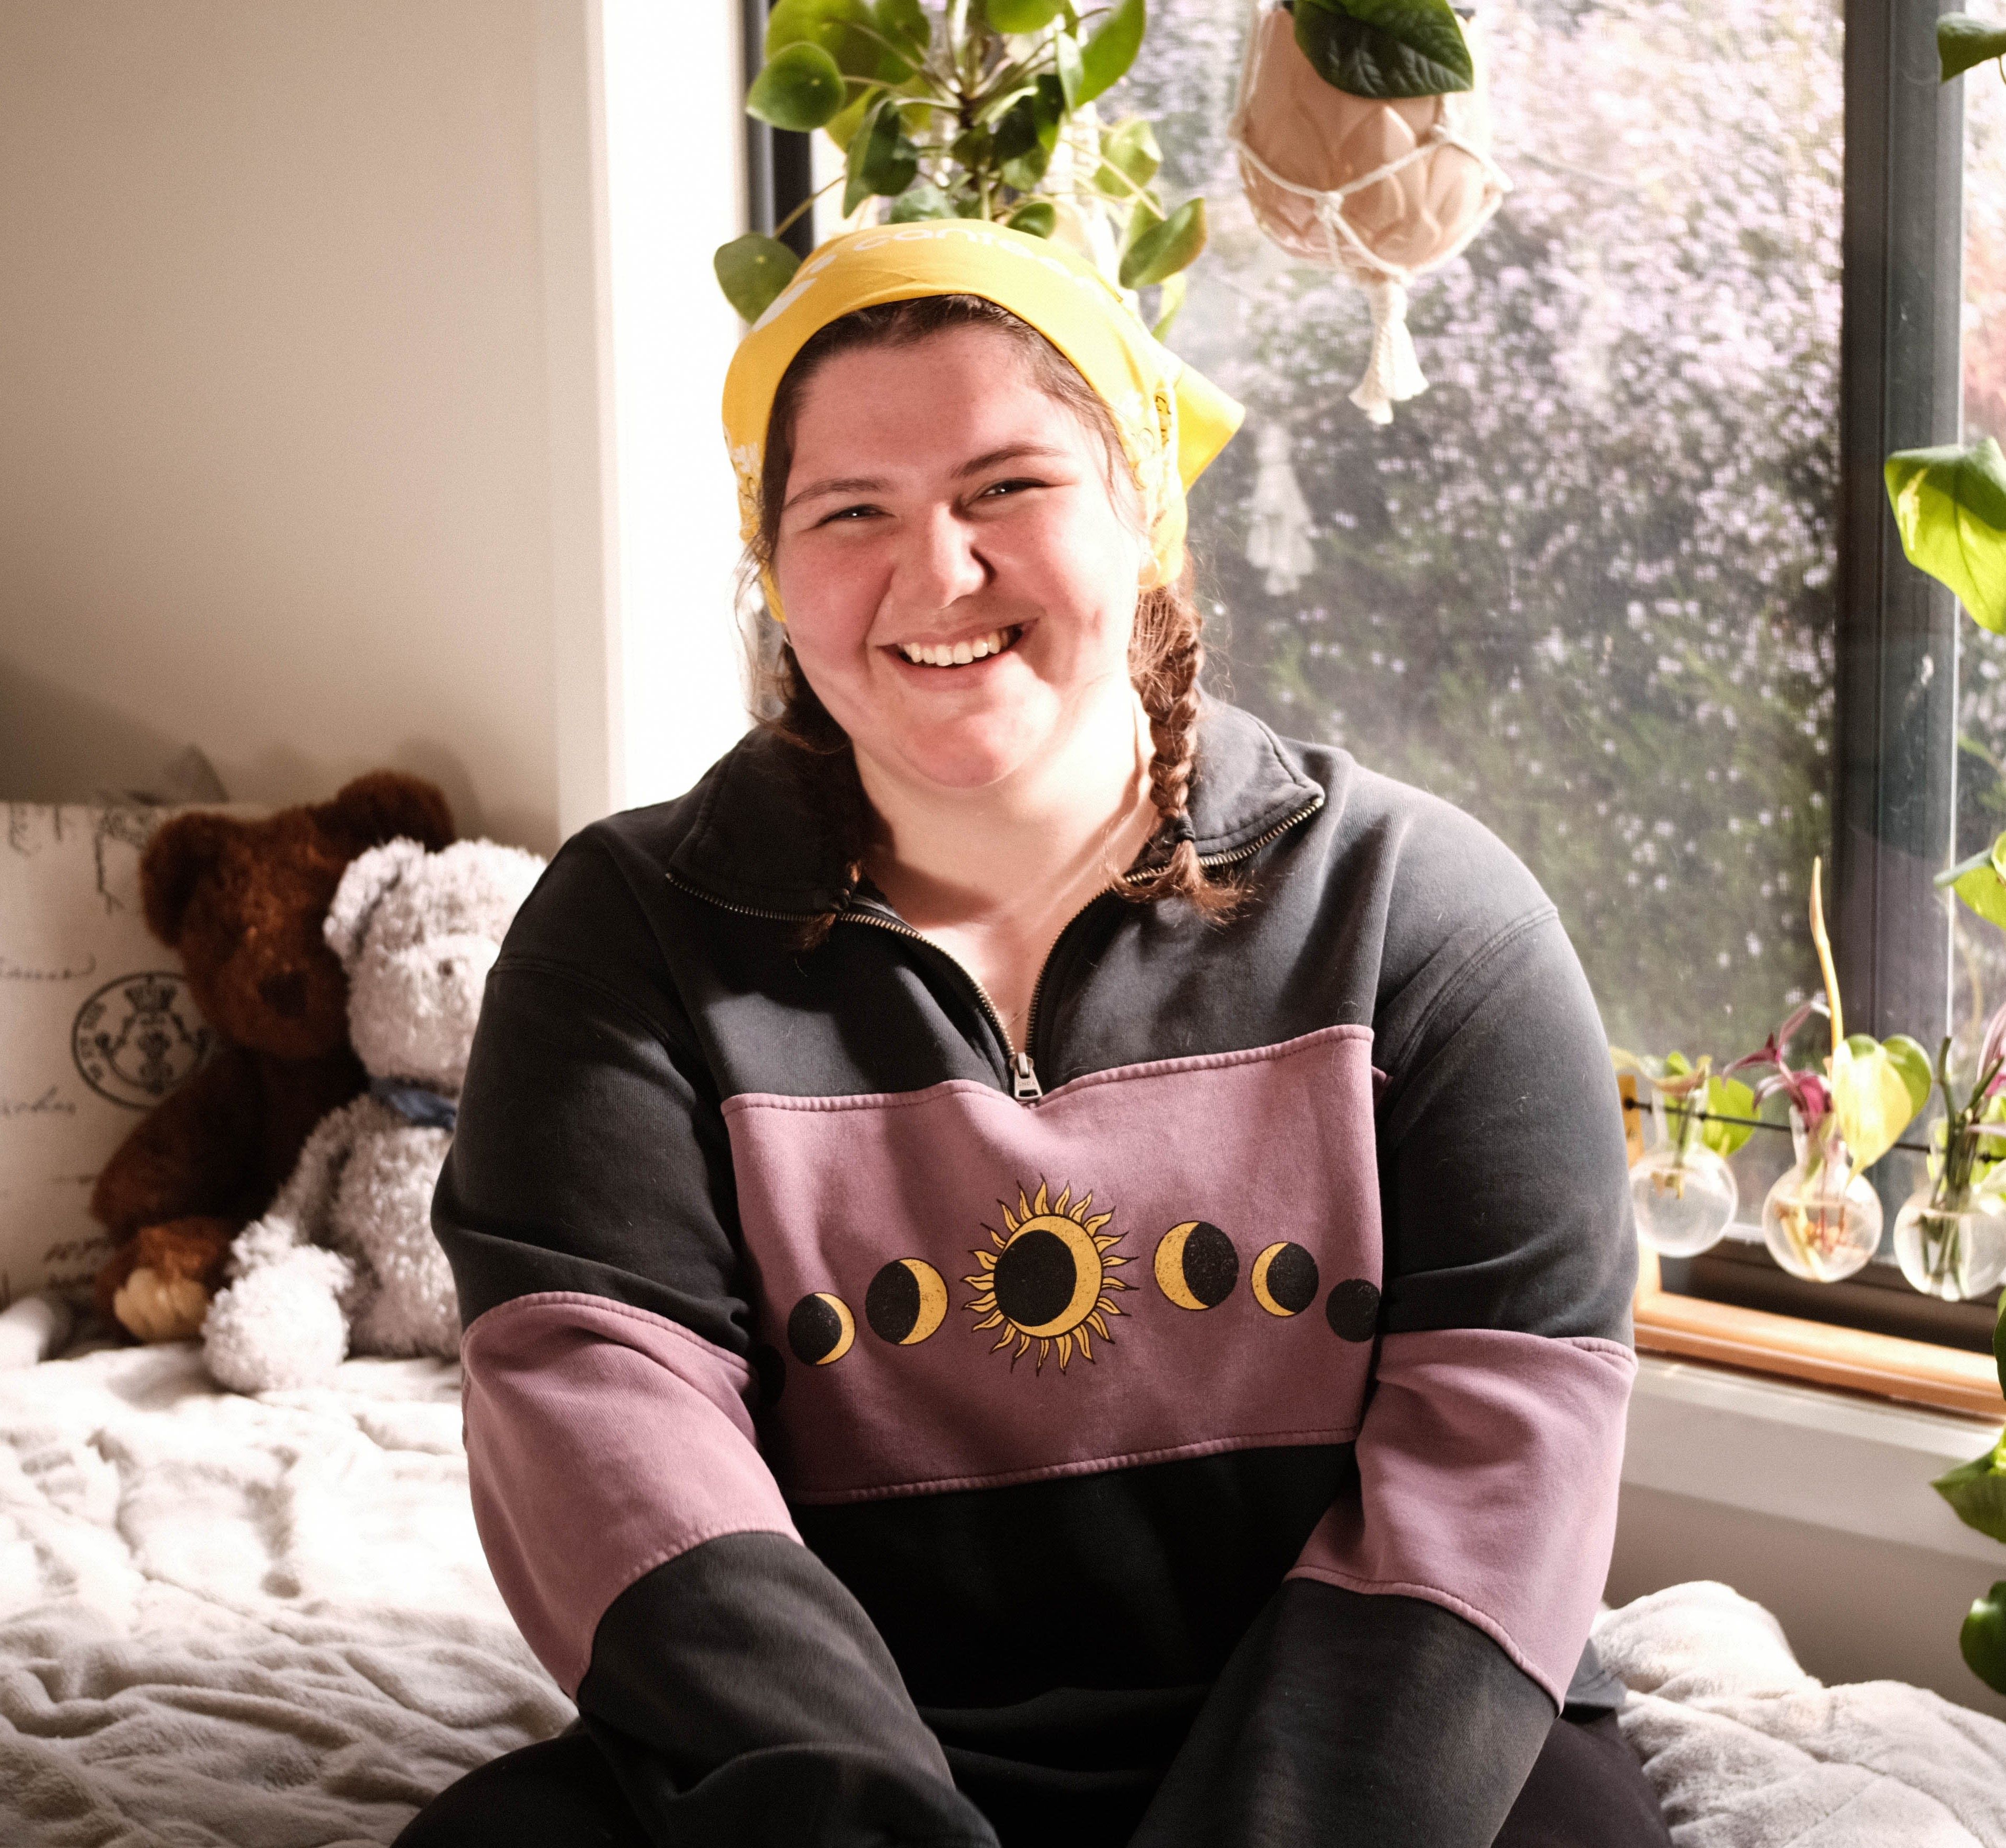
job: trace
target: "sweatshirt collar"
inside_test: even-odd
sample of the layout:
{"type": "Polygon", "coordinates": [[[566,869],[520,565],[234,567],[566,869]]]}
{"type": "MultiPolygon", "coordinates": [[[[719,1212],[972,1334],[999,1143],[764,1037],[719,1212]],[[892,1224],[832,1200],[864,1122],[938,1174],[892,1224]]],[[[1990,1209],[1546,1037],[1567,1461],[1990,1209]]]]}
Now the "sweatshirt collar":
{"type": "MultiPolygon", "coordinates": [[[[667,862],[670,878],[729,906],[758,913],[805,918],[841,906],[852,896],[836,852],[804,794],[803,776],[825,773],[795,748],[756,728],[714,766],[692,793],[695,820],[667,862]]],[[[1314,810],[1325,796],[1293,750],[1262,723],[1239,709],[1207,699],[1199,716],[1197,766],[1191,790],[1189,827],[1199,854],[1206,860],[1244,854],[1268,834],[1314,810]]],[[[1144,857],[1166,851],[1174,837],[1168,828],[1160,831],[1144,857]]]]}

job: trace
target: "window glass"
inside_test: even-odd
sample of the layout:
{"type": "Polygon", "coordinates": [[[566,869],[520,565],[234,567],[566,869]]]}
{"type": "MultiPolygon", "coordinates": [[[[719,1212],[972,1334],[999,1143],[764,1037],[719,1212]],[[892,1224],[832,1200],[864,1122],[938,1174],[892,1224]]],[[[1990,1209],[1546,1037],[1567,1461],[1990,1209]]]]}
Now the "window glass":
{"type": "Polygon", "coordinates": [[[1431,790],[1480,817],[1526,860],[1557,903],[1618,1045],[1739,1054],[1818,983],[1804,915],[1811,858],[1828,850],[1834,637],[1842,167],[1842,17],[1835,0],[1483,0],[1499,162],[1515,188],[1468,252],[1414,290],[1409,320],[1430,389],[1376,428],[1347,399],[1370,351],[1370,312],[1350,283],[1288,258],[1258,234],[1241,192],[1230,136],[1248,0],[1156,0],[1139,65],[1114,102],[1157,120],[1170,197],[1205,194],[1213,238],[1169,342],[1248,405],[1248,427],[1197,488],[1192,527],[1224,663],[1213,684],[1290,735],[1343,744],[1369,767],[1431,790]]]}
{"type": "MultiPolygon", "coordinates": [[[[1966,441],[1988,435],[2006,441],[2006,87],[1997,65],[1987,64],[1964,77],[1965,144],[1962,344],[1964,426],[1966,441]]],[[[1959,616],[1959,734],[1957,769],[1957,851],[1960,859],[1984,848],[2006,828],[2006,639],[1992,635],[1959,616]]],[[[1953,1016],[1966,1041],[1990,1007],[2006,998],[2006,937],[1960,905],[1954,908],[1953,1016]]]]}

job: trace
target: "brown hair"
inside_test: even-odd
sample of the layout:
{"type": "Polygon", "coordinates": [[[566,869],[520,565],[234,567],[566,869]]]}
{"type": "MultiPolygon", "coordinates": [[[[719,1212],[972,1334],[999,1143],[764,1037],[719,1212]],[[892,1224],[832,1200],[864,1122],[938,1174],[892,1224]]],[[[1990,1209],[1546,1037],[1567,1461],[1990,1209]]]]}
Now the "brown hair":
{"type": "MultiPolygon", "coordinates": [[[[1175,583],[1146,588],[1139,595],[1129,653],[1130,676],[1149,720],[1152,742],[1150,797],[1163,823],[1139,871],[1117,884],[1121,896],[1138,902],[1180,897],[1207,917],[1223,917],[1239,905],[1243,892],[1231,880],[1214,880],[1199,861],[1188,818],[1188,796],[1195,774],[1203,618],[1193,596],[1189,562],[1175,583]]],[[[1072,410],[1103,445],[1110,493],[1119,493],[1128,470],[1109,409],[1073,366],[1037,329],[1002,307],[977,296],[959,294],[918,298],[857,310],[822,327],[798,352],[780,383],[769,417],[761,476],[759,529],[750,547],[751,563],[762,572],[771,568],[791,462],[794,427],[806,388],[816,371],[838,354],[878,347],[907,345],[958,327],[985,327],[1005,336],[1022,356],[1037,386],[1072,410]]],[[[875,823],[856,773],[852,744],[811,689],[783,633],[774,658],[761,650],[762,725],[822,763],[804,763],[806,789],[842,850],[847,883],[857,883],[875,823]]],[[[819,942],[835,920],[832,910],[810,927],[809,942],[819,942]]]]}

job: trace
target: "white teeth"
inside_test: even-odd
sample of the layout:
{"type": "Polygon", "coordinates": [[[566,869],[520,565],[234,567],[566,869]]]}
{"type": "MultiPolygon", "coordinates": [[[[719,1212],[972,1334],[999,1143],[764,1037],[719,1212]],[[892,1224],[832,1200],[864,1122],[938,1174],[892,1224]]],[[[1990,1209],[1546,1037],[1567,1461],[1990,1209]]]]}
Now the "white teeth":
{"type": "Polygon", "coordinates": [[[1019,632],[1015,628],[995,631],[986,636],[952,644],[902,643],[898,646],[903,656],[913,664],[941,667],[963,665],[1005,651],[1019,632]]]}

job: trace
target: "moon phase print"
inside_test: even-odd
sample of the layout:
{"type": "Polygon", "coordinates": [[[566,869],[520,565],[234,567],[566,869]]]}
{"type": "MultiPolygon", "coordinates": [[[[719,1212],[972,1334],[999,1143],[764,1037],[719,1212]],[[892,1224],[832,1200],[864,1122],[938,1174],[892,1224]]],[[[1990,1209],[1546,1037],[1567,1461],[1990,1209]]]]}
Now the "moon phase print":
{"type": "Polygon", "coordinates": [[[865,1321],[872,1332],[886,1343],[904,1346],[915,1346],[927,1340],[939,1329],[949,1304],[947,1287],[938,1270],[922,1259],[908,1257],[885,1264],[875,1275],[865,1296],[865,1321]]]}
{"type": "Polygon", "coordinates": [[[1114,1214],[1091,1214],[1092,1194],[1073,1202],[1069,1185],[1053,1201],[1042,1181],[1035,1197],[1028,1200],[1020,1185],[1015,1212],[1004,1204],[1002,1230],[989,1229],[994,1250],[973,1251],[980,1269],[963,1280],[977,1292],[966,1305],[978,1331],[1002,1329],[992,1353],[1015,1346],[1012,1364],[1036,1348],[1035,1371],[1055,1353],[1062,1374],[1075,1351],[1093,1363],[1093,1336],[1112,1344],[1107,1321],[1122,1314],[1113,1296],[1132,1287],[1110,1273],[1129,1262],[1114,1251],[1122,1235],[1103,1232],[1114,1214]]]}
{"type": "Polygon", "coordinates": [[[802,1297],[787,1318],[787,1344],[797,1359],[807,1364],[827,1367],[842,1359],[850,1350],[855,1339],[855,1323],[851,1311],[841,1298],[831,1293],[818,1292],[802,1297]]]}
{"type": "Polygon", "coordinates": [[[1219,1227],[1208,1222],[1193,1220],[1172,1227],[1158,1242],[1154,1258],[1154,1277],[1163,1296],[1181,1309],[1201,1312],[1215,1308],[1230,1297],[1239,1278],[1239,1257],[1232,1241],[1219,1227]]]}
{"type": "Polygon", "coordinates": [[[1317,1295],[1320,1274],[1314,1256],[1302,1245],[1282,1241],[1265,1247],[1254,1260],[1249,1284],[1257,1304],[1269,1315],[1279,1318],[1293,1318],[1309,1307],[1317,1295]]]}

